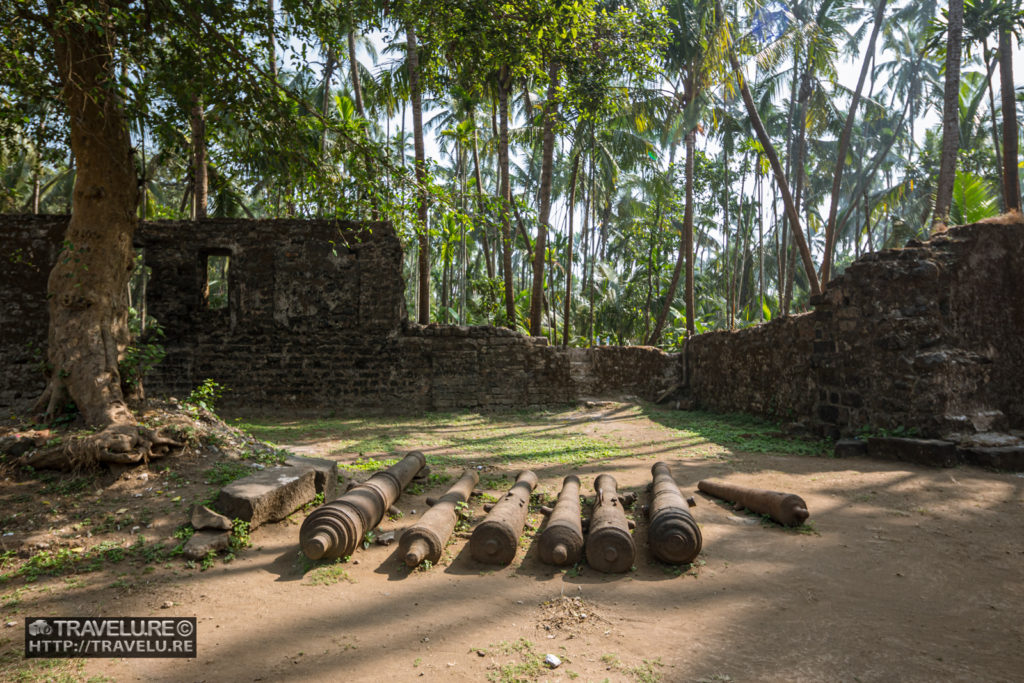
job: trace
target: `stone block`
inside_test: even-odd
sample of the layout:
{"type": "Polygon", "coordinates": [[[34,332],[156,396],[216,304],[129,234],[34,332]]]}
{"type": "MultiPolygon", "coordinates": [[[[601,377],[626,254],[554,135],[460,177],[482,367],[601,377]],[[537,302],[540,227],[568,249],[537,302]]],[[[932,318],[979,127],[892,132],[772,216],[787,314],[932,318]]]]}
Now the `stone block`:
{"type": "Polygon", "coordinates": [[[958,456],[955,444],[945,440],[889,437],[873,437],[868,439],[867,452],[868,456],[873,458],[914,463],[927,466],[940,467],[954,467],[958,461],[958,456]]]}
{"type": "Polygon", "coordinates": [[[276,467],[264,470],[230,483],[220,491],[216,505],[221,512],[231,518],[237,518],[250,523],[252,529],[270,521],[280,521],[301,506],[313,500],[316,494],[315,473],[314,468],[288,467],[276,467]]]}
{"type": "Polygon", "coordinates": [[[1016,472],[1024,472],[1024,444],[1015,446],[993,447],[970,446],[959,448],[960,456],[965,463],[998,470],[1016,472]]]}
{"type": "Polygon", "coordinates": [[[207,529],[228,530],[232,529],[232,523],[231,519],[212,510],[204,505],[197,505],[193,507],[190,518],[191,525],[197,530],[207,529]]]}
{"type": "Polygon", "coordinates": [[[187,559],[194,560],[200,560],[211,552],[217,552],[228,549],[230,542],[230,533],[227,531],[198,531],[188,540],[183,549],[183,554],[187,559]]]}
{"type": "Polygon", "coordinates": [[[289,467],[310,468],[314,471],[314,477],[316,493],[322,493],[325,501],[334,500],[340,493],[338,489],[338,466],[336,461],[318,458],[313,458],[294,455],[289,455],[285,460],[284,465],[289,467]]]}
{"type": "Polygon", "coordinates": [[[867,442],[861,439],[853,438],[849,439],[841,439],[836,442],[833,455],[837,458],[858,457],[862,457],[867,455],[867,442]]]}

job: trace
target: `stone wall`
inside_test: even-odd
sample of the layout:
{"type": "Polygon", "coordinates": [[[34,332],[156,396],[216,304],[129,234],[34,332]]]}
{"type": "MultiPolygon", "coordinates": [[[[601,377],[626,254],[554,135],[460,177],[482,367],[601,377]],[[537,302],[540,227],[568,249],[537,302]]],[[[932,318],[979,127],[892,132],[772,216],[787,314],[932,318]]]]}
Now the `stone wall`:
{"type": "MultiPolygon", "coordinates": [[[[201,222],[142,223],[134,241],[152,270],[147,292],[147,308],[165,331],[166,358],[145,380],[149,396],[184,395],[208,377],[230,388],[221,404],[268,407],[363,407],[402,410],[517,407],[566,403],[581,397],[635,395],[652,398],[682,381],[679,356],[644,347],[605,347],[589,350],[551,348],[543,338],[530,338],[499,327],[417,326],[406,321],[399,241],[389,225],[289,220],[258,221],[212,220],[201,222]],[[210,308],[206,295],[206,262],[209,255],[229,256],[227,307],[210,308]]],[[[13,263],[0,278],[0,363],[4,369],[0,406],[19,407],[43,389],[38,360],[46,335],[45,282],[66,226],[66,217],[0,216],[4,263],[13,263]]]]}
{"type": "Polygon", "coordinates": [[[749,412],[787,421],[804,422],[810,429],[828,435],[851,434],[866,426],[877,429],[914,428],[927,435],[1024,427],[1024,223],[989,222],[955,228],[926,242],[910,242],[906,248],[865,255],[835,279],[814,302],[814,311],[738,332],[718,332],[695,337],[687,347],[690,397],[698,404],[717,410],[749,412]]]}

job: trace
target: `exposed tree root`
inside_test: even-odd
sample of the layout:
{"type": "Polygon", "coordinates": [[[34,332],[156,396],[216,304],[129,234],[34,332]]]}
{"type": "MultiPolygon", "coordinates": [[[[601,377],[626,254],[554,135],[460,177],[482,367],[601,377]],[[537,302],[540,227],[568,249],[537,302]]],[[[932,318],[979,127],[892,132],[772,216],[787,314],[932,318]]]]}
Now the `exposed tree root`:
{"type": "Polygon", "coordinates": [[[96,433],[71,436],[63,444],[24,455],[17,460],[18,464],[40,469],[72,470],[77,471],[91,469],[103,464],[140,464],[174,454],[184,449],[185,445],[165,435],[160,431],[133,424],[116,424],[96,433]]]}

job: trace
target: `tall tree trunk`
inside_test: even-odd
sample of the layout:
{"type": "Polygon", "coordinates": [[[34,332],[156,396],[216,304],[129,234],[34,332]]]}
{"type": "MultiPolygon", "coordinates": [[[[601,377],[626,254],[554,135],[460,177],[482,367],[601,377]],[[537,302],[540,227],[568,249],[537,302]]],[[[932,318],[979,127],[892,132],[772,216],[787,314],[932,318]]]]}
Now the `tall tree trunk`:
{"type": "Polygon", "coordinates": [[[695,329],[693,287],[693,227],[694,215],[693,204],[694,164],[696,129],[694,128],[687,132],[685,140],[685,197],[684,216],[680,247],[672,278],[666,292],[665,301],[656,321],[655,326],[645,344],[653,346],[658,343],[670,309],[674,299],[680,276],[685,264],[685,289],[686,321],[687,337],[693,336],[695,329]]]}
{"type": "Polygon", "coordinates": [[[530,335],[540,337],[542,324],[542,301],[544,285],[544,263],[547,245],[547,234],[549,226],[553,167],[554,130],[557,112],[557,104],[556,100],[559,68],[554,62],[549,68],[547,93],[544,108],[541,171],[539,194],[539,209],[537,235],[534,254],[530,320],[530,335]]]}
{"type": "Polygon", "coordinates": [[[846,163],[846,158],[862,90],[874,55],[876,40],[882,24],[887,0],[879,0],[875,10],[872,31],[850,107],[838,145],[829,211],[825,232],[825,247],[820,276],[823,283],[827,283],[831,278],[833,255],[836,239],[836,222],[843,171],[846,163]]]}
{"type": "Polygon", "coordinates": [[[1003,128],[1003,189],[1007,211],[1020,211],[1020,189],[1018,163],[1018,136],[1017,113],[1013,75],[1013,57],[1010,31],[1004,28],[999,29],[999,55],[1003,128]]]}
{"type": "MultiPolygon", "coordinates": [[[[350,30],[347,35],[350,66],[350,75],[353,89],[355,109],[360,118],[366,119],[363,103],[361,84],[359,70],[359,64],[356,55],[355,32],[350,30]]],[[[418,66],[418,54],[417,56],[417,68],[418,66]]]]}
{"type": "MultiPolygon", "coordinates": [[[[997,52],[992,58],[988,67],[986,82],[990,107],[990,112],[991,132],[993,147],[996,157],[996,163],[1000,171],[1001,180],[1003,165],[1001,147],[999,138],[997,117],[992,80],[995,70],[995,66],[999,61],[997,52]]],[[[1006,206],[1005,189],[1000,182],[1000,202],[1002,211],[1006,211],[1006,206]]],[[[989,55],[988,48],[987,38],[983,42],[983,55],[989,55]]]]}
{"type": "Polygon", "coordinates": [[[482,243],[487,278],[493,280],[495,275],[495,267],[492,258],[488,235],[490,222],[486,215],[484,201],[478,146],[478,137],[476,128],[474,125],[473,138],[473,147],[474,175],[476,186],[477,208],[478,223],[482,231],[482,243]]]}
{"type": "Polygon", "coordinates": [[[565,293],[563,327],[563,336],[562,347],[567,347],[571,329],[572,272],[573,266],[574,212],[575,202],[576,184],[580,159],[580,154],[577,154],[573,160],[573,164],[569,184],[568,219],[568,237],[565,278],[565,293]]]}
{"type": "Polygon", "coordinates": [[[275,0],[267,0],[268,18],[268,33],[266,38],[270,72],[276,82],[278,75],[278,68],[276,56],[275,29],[276,17],[275,0]]]}
{"type": "Polygon", "coordinates": [[[503,272],[506,316],[505,325],[513,330],[516,326],[516,316],[514,296],[511,252],[512,246],[509,209],[511,201],[510,188],[509,159],[508,100],[511,78],[508,67],[502,65],[498,77],[498,102],[499,130],[498,159],[499,164],[502,243],[502,268],[503,272]]]}
{"type": "Polygon", "coordinates": [[[111,48],[117,41],[107,26],[85,29],[58,17],[59,10],[50,5],[57,66],[70,127],[70,141],[77,168],[74,189],[74,202],[62,252],[48,278],[48,356],[52,369],[46,390],[36,406],[51,415],[62,409],[69,395],[89,425],[123,431],[116,440],[128,451],[137,444],[138,434],[131,435],[135,422],[122,393],[118,361],[129,340],[127,286],[133,264],[132,238],[136,225],[137,181],[130,139],[116,85],[111,48]]]}
{"type": "Polygon", "coordinates": [[[959,91],[963,20],[963,0],[950,0],[948,15],[944,97],[943,110],[943,133],[941,146],[940,169],[937,185],[936,202],[933,213],[933,224],[944,224],[948,222],[956,171],[956,159],[959,148],[959,91]]]}
{"type": "Polygon", "coordinates": [[[192,167],[194,181],[192,215],[192,220],[201,220],[207,218],[208,182],[205,136],[205,118],[201,98],[197,95],[193,95],[190,115],[192,151],[192,167]]]}
{"type": "Polygon", "coordinates": [[[331,82],[336,59],[333,49],[328,48],[324,72],[323,91],[321,101],[321,113],[323,120],[323,128],[321,133],[320,150],[321,157],[325,154],[328,128],[327,123],[329,114],[331,99],[331,82]]]}
{"type": "MultiPolygon", "coordinates": [[[[792,196],[777,155],[758,113],[750,91],[735,55],[730,50],[729,57],[730,63],[739,84],[739,88],[749,117],[768,159],[776,178],[790,224],[793,240],[798,248],[809,283],[812,296],[822,293],[808,245],[801,230],[801,222],[792,196]]],[[[799,174],[799,168],[794,170],[799,174]]]]}
{"type": "Polygon", "coordinates": [[[415,30],[410,22],[406,25],[407,43],[407,56],[411,107],[412,111],[415,157],[415,176],[419,197],[417,211],[417,229],[419,250],[418,257],[418,323],[428,325],[430,318],[430,272],[428,214],[428,194],[426,184],[426,168],[423,132],[419,56],[415,30]]]}

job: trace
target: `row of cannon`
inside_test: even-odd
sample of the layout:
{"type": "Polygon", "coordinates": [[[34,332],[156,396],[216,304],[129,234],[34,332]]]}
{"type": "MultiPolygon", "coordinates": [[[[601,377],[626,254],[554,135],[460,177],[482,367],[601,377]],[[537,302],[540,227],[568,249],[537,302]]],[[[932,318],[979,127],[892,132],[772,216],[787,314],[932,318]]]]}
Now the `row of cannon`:
{"type": "MultiPolygon", "coordinates": [[[[636,547],[625,509],[635,502],[636,494],[619,495],[616,481],[610,474],[599,474],[594,483],[595,494],[589,519],[583,519],[579,477],[566,476],[554,507],[541,509],[549,519],[538,540],[539,557],[546,564],[571,567],[585,557],[589,566],[606,573],[627,572],[635,563],[636,547]],[[588,532],[584,543],[584,526],[588,532]]],[[[392,467],[349,489],[344,495],[309,514],[300,529],[300,546],[309,559],[333,559],[351,555],[366,533],[377,527],[405,488],[426,464],[424,454],[413,451],[392,467]]],[[[648,540],[652,555],[668,564],[690,564],[702,549],[702,534],[667,464],[658,461],[651,469],[648,540]]],[[[539,480],[532,471],[522,471],[508,492],[491,507],[487,516],[473,531],[469,543],[471,556],[480,563],[506,565],[514,559],[527,518],[531,495],[539,480]]],[[[410,568],[427,561],[437,563],[457,524],[460,510],[467,502],[480,478],[476,470],[467,470],[399,539],[399,554],[410,568]]],[[[805,502],[798,496],[704,480],[698,483],[699,490],[768,516],[785,525],[800,526],[809,516],[805,502]]]]}

